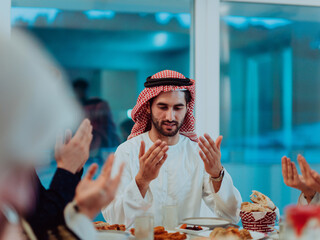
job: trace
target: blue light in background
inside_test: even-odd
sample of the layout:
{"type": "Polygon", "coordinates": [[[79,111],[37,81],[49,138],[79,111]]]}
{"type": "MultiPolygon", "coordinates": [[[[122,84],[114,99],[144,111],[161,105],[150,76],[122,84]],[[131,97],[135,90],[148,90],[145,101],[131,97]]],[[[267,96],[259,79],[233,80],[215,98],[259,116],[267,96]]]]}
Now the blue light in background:
{"type": "Polygon", "coordinates": [[[226,16],[221,19],[229,25],[239,29],[245,29],[249,27],[250,26],[260,26],[269,29],[275,29],[275,28],[284,26],[292,23],[290,20],[278,18],[265,18],[253,17],[233,16],[226,16]]]}
{"type": "Polygon", "coordinates": [[[102,19],[107,18],[105,19],[110,19],[114,18],[115,14],[115,12],[110,10],[87,10],[89,11],[84,11],[84,13],[87,17],[89,19],[102,19]]]}
{"type": "Polygon", "coordinates": [[[248,27],[249,23],[247,18],[246,17],[236,16],[226,16],[221,19],[229,25],[239,29],[244,29],[248,27]]]}
{"type": "Polygon", "coordinates": [[[291,21],[285,19],[277,18],[252,18],[254,17],[250,18],[250,24],[253,26],[262,26],[268,29],[273,29],[279,27],[281,27],[287,25],[291,23],[291,21]]]}
{"type": "Polygon", "coordinates": [[[165,45],[168,41],[168,34],[164,32],[160,32],[160,33],[155,34],[153,41],[153,44],[157,47],[161,47],[165,45]]]}
{"type": "Polygon", "coordinates": [[[191,14],[189,13],[179,13],[181,14],[177,14],[177,16],[176,16],[179,23],[182,27],[186,28],[190,28],[191,22],[191,14]]]}
{"type": "Polygon", "coordinates": [[[169,23],[173,16],[171,13],[161,12],[157,13],[155,13],[155,18],[158,23],[164,25],[169,23]]]}
{"type": "Polygon", "coordinates": [[[127,112],[127,117],[130,119],[132,119],[131,115],[132,109],[128,109],[127,112]]]}
{"type": "Polygon", "coordinates": [[[60,11],[59,9],[51,8],[34,8],[16,7],[12,7],[11,10],[11,23],[13,24],[17,21],[23,21],[28,23],[29,24],[34,24],[38,17],[44,17],[48,20],[46,21],[50,24],[53,23],[57,15],[60,11]]]}

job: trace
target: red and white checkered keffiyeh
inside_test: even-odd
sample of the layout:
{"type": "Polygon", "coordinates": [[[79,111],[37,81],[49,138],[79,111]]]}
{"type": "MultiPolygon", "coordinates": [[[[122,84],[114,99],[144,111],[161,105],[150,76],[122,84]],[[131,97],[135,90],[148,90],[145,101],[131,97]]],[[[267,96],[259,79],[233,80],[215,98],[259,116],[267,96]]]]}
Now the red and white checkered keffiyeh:
{"type": "MultiPolygon", "coordinates": [[[[168,85],[152,87],[146,87],[140,94],[138,98],[137,103],[133,109],[131,114],[132,118],[135,123],[133,127],[130,136],[127,138],[130,139],[150,130],[151,128],[151,117],[147,110],[149,106],[149,100],[157,96],[162,92],[176,91],[180,89],[181,90],[189,90],[192,99],[191,99],[187,113],[184,121],[181,127],[179,133],[187,137],[191,140],[197,142],[198,140],[197,136],[195,132],[195,119],[193,113],[194,108],[195,104],[195,81],[191,79],[192,85],[188,86],[182,86],[168,85]]],[[[182,79],[186,80],[186,77],[180,73],[174,71],[168,70],[164,70],[153,75],[150,79],[157,79],[161,80],[170,79],[182,79]]]]}

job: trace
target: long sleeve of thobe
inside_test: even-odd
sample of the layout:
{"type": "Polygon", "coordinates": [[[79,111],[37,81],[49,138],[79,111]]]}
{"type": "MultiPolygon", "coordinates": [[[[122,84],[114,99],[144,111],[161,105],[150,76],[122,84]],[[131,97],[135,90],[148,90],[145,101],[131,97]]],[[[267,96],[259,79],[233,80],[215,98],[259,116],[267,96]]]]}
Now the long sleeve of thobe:
{"type": "MultiPolygon", "coordinates": [[[[320,202],[320,195],[317,191],[313,198],[309,204],[313,205],[314,204],[319,204],[320,202]]],[[[308,203],[306,199],[305,198],[303,193],[301,193],[298,200],[298,205],[308,205],[308,203]]]]}
{"type": "Polygon", "coordinates": [[[108,223],[115,224],[125,224],[126,226],[130,226],[133,223],[135,216],[140,215],[148,210],[152,206],[153,200],[153,196],[149,188],[147,192],[144,198],[143,198],[137,185],[135,180],[135,176],[131,176],[130,167],[129,163],[124,160],[129,159],[129,154],[123,149],[121,149],[116,152],[115,156],[116,156],[114,165],[113,170],[113,174],[117,173],[120,167],[121,163],[125,161],[126,163],[122,177],[120,186],[116,197],[113,202],[109,204],[106,208],[102,209],[102,213],[105,219],[108,223]]]}
{"type": "Polygon", "coordinates": [[[208,174],[204,174],[203,195],[203,199],[207,205],[213,212],[218,217],[229,219],[234,223],[238,223],[240,218],[238,213],[238,209],[240,209],[241,204],[242,200],[241,196],[238,190],[234,187],[232,179],[228,172],[225,170],[224,176],[222,181],[221,186],[218,192],[215,192],[212,182],[210,179],[208,174]]]}

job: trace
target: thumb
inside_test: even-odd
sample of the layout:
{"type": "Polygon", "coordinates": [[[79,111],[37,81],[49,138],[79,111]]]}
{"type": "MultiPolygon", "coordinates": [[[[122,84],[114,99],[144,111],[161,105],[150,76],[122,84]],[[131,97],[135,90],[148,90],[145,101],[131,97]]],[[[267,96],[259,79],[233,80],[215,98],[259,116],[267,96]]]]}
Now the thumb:
{"type": "Polygon", "coordinates": [[[91,180],[95,174],[98,168],[98,165],[95,163],[91,165],[88,170],[84,178],[88,180],[91,180]]]}
{"type": "Polygon", "coordinates": [[[139,158],[141,158],[145,153],[145,145],[144,141],[141,141],[140,149],[139,154],[139,158]]]}
{"type": "Polygon", "coordinates": [[[224,137],[220,135],[216,140],[216,145],[219,150],[220,150],[221,143],[223,138],[224,137]]]}

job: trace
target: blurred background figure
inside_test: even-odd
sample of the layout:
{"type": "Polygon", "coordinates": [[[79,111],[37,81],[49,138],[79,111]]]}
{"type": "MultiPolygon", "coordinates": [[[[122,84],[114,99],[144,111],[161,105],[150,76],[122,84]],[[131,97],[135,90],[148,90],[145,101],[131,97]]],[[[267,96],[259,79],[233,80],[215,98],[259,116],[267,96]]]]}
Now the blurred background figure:
{"type": "Polygon", "coordinates": [[[120,124],[120,128],[122,135],[123,141],[126,141],[128,137],[131,133],[132,128],[134,125],[134,123],[132,119],[128,119],[124,121],[120,124]]]}
{"type": "Polygon", "coordinates": [[[78,78],[73,81],[73,88],[77,98],[79,102],[83,105],[84,105],[87,100],[87,91],[89,86],[88,82],[84,79],[82,78],[78,78]]]}
{"type": "Polygon", "coordinates": [[[73,83],[73,88],[79,103],[81,103],[85,112],[86,117],[89,119],[93,127],[93,139],[90,148],[91,152],[91,156],[98,157],[102,148],[109,148],[118,146],[120,142],[119,138],[116,132],[116,126],[113,120],[110,108],[108,102],[98,97],[94,97],[88,98],[87,94],[89,86],[88,82],[83,78],[77,78],[73,83]]]}

